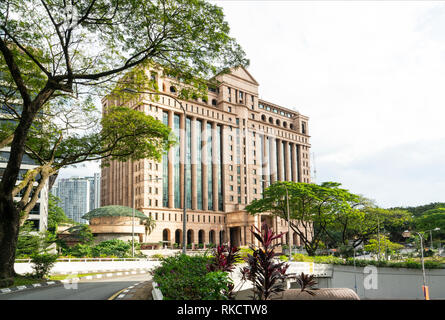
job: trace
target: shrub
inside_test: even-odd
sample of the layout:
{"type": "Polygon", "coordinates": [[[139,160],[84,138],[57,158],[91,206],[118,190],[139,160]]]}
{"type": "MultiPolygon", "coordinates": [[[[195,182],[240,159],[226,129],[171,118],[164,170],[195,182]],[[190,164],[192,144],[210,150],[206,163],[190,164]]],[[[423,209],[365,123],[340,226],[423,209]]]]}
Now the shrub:
{"type": "Polygon", "coordinates": [[[207,265],[212,262],[210,257],[202,255],[190,256],[181,254],[163,259],[161,265],[152,272],[154,281],[158,283],[159,287],[163,294],[165,300],[223,300],[228,298],[224,293],[228,291],[231,282],[226,272],[219,271],[209,272],[207,265]]]}
{"type": "Polygon", "coordinates": [[[242,263],[246,261],[247,261],[248,254],[253,255],[253,249],[249,248],[240,248],[239,253],[239,260],[235,263],[242,263]]]}
{"type": "Polygon", "coordinates": [[[80,258],[81,257],[91,257],[92,255],[92,246],[87,244],[79,244],[81,243],[77,244],[70,249],[70,252],[72,256],[80,258]]]}
{"type": "Polygon", "coordinates": [[[99,257],[100,255],[104,255],[109,256],[113,255],[117,257],[122,258],[130,256],[131,244],[127,242],[117,239],[114,239],[101,242],[92,248],[92,253],[93,257],[99,257]]]}
{"type": "Polygon", "coordinates": [[[313,261],[314,263],[327,264],[340,264],[344,263],[344,259],[338,257],[332,256],[315,256],[313,257],[313,261]]]}
{"type": "Polygon", "coordinates": [[[44,253],[45,254],[33,254],[31,257],[31,261],[33,265],[32,268],[33,268],[35,277],[41,279],[48,275],[51,269],[54,265],[58,257],[58,255],[56,255],[44,253]]]}
{"type": "Polygon", "coordinates": [[[313,258],[310,256],[309,256],[302,254],[299,253],[295,253],[292,257],[294,261],[303,262],[313,262],[313,258]]]}
{"type": "Polygon", "coordinates": [[[149,257],[156,259],[160,259],[159,260],[164,258],[165,257],[161,254],[154,254],[149,257]]]}
{"type": "Polygon", "coordinates": [[[287,277],[285,273],[287,269],[288,265],[283,262],[279,263],[274,262],[274,248],[280,244],[272,244],[274,240],[282,237],[283,233],[277,235],[264,223],[261,231],[252,226],[251,231],[255,237],[260,243],[262,247],[252,247],[253,255],[248,254],[247,260],[248,266],[243,268],[242,273],[244,280],[250,280],[253,284],[253,290],[254,294],[253,299],[264,300],[270,299],[275,294],[285,290],[284,282],[287,277]],[[252,229],[254,228],[258,231],[256,232],[252,229]]]}

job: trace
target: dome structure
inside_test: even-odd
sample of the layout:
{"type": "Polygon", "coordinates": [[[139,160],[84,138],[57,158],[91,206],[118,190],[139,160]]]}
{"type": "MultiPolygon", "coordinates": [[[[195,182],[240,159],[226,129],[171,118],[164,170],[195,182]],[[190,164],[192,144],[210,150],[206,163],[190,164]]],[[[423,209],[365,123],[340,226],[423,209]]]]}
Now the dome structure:
{"type": "MultiPolygon", "coordinates": [[[[124,206],[113,205],[109,206],[106,206],[95,209],[85,214],[81,219],[90,220],[93,218],[104,217],[133,217],[133,208],[128,207],[124,206]]],[[[141,219],[147,219],[147,217],[141,212],[137,210],[134,210],[134,216],[141,219]]]]}
{"type": "Polygon", "coordinates": [[[106,206],[95,209],[85,214],[82,218],[88,220],[92,232],[96,242],[113,239],[118,239],[126,241],[131,240],[134,234],[136,238],[136,241],[143,242],[146,235],[146,229],[144,223],[149,218],[141,212],[137,210],[134,210],[134,220],[133,217],[133,208],[124,206],[112,205],[110,206],[106,206]]]}

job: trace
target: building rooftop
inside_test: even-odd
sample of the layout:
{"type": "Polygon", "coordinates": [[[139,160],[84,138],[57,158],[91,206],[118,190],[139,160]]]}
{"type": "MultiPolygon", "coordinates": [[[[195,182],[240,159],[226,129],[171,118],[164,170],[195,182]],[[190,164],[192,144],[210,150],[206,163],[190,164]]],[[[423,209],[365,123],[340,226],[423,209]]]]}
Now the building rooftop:
{"type": "MultiPolygon", "coordinates": [[[[120,217],[118,216],[133,217],[133,208],[128,207],[124,206],[112,205],[110,206],[106,206],[95,209],[89,212],[82,216],[82,219],[90,220],[96,217],[120,217]]],[[[147,216],[138,210],[134,210],[134,216],[141,219],[147,219],[147,216]]]]}

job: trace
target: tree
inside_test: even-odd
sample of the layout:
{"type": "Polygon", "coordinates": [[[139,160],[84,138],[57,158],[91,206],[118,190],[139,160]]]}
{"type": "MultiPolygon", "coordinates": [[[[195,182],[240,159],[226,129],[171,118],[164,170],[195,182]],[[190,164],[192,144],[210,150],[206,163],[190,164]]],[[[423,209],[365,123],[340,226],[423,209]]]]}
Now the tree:
{"type": "Polygon", "coordinates": [[[364,246],[364,250],[372,253],[377,254],[380,256],[380,253],[384,253],[386,257],[393,254],[397,251],[403,248],[404,246],[400,244],[391,242],[387,236],[385,235],[380,235],[380,237],[376,235],[371,239],[370,239],[368,243],[364,246]]]}
{"type": "MultiPolygon", "coordinates": [[[[438,208],[436,209],[432,209],[425,211],[419,216],[414,219],[415,230],[424,231],[428,230],[432,230],[436,228],[440,228],[440,231],[434,231],[433,235],[437,238],[441,237],[445,235],[445,208],[438,208]]],[[[427,234],[428,238],[430,235],[428,232],[427,234]]]]}
{"type": "MultiPolygon", "coordinates": [[[[11,115],[0,128],[0,147],[10,146],[10,156],[0,183],[0,287],[12,284],[14,257],[19,227],[26,219],[26,215],[36,203],[38,196],[31,196],[34,181],[38,182],[34,195],[40,192],[50,177],[55,175],[61,167],[89,160],[114,159],[123,161],[142,157],[157,159],[162,149],[170,147],[169,130],[148,116],[138,115],[133,110],[112,106],[100,121],[101,114],[94,108],[94,97],[109,89],[123,73],[142,65],[159,66],[190,85],[182,91],[184,96],[193,92],[203,92],[209,76],[234,66],[248,64],[243,51],[233,38],[229,37],[229,28],[220,8],[200,0],[168,0],[146,1],[124,0],[96,0],[69,2],[62,0],[5,0],[0,2],[0,59],[1,103],[11,115]],[[39,167],[30,171],[23,177],[23,182],[16,186],[22,160],[25,154],[38,161],[39,167]],[[22,198],[17,204],[12,198],[23,190],[22,198]]],[[[129,81],[146,85],[145,78],[140,71],[129,81]]]]}
{"type": "Polygon", "coordinates": [[[411,220],[410,214],[406,211],[398,209],[387,209],[379,208],[374,205],[367,199],[360,197],[355,207],[356,210],[350,211],[343,215],[338,216],[328,228],[337,231],[342,235],[340,243],[344,246],[347,245],[356,248],[360,245],[366,242],[375,234],[384,230],[389,233],[391,241],[401,241],[402,233],[407,227],[411,220]],[[352,239],[352,242],[347,241],[352,239]]]}
{"type": "Polygon", "coordinates": [[[325,182],[320,185],[314,184],[285,181],[280,181],[271,185],[264,191],[262,199],[252,201],[246,208],[249,213],[253,215],[264,212],[268,212],[289,222],[292,229],[299,236],[305,247],[309,255],[314,255],[326,233],[327,227],[332,224],[334,220],[338,215],[352,210],[350,202],[357,197],[346,190],[339,188],[340,184],[333,182],[325,182]],[[289,200],[289,209],[290,223],[287,218],[286,189],[288,190],[289,200]]]}
{"type": "Polygon", "coordinates": [[[148,217],[141,222],[144,224],[145,230],[145,234],[146,236],[150,235],[152,231],[153,231],[156,226],[156,219],[155,221],[152,217],[148,217]]]}
{"type": "Polygon", "coordinates": [[[70,223],[74,224],[73,220],[68,218],[62,208],[58,206],[61,200],[57,197],[51,193],[49,193],[48,200],[48,228],[47,226],[48,231],[54,233],[52,234],[57,234],[57,229],[59,224],[62,223],[70,223]]]}
{"type": "Polygon", "coordinates": [[[55,242],[55,236],[47,231],[39,232],[33,226],[32,222],[28,221],[20,227],[17,243],[15,256],[19,258],[23,258],[24,257],[29,258],[31,255],[36,254],[45,253],[50,245],[55,242]]]}

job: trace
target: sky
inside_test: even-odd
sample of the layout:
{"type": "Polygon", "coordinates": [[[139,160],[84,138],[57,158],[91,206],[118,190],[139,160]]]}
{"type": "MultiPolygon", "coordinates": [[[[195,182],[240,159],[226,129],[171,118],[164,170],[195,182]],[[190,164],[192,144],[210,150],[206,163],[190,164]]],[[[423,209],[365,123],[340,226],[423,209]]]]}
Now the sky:
{"type": "MultiPolygon", "coordinates": [[[[309,117],[309,128],[312,158],[313,180],[317,183],[328,181],[340,182],[344,188],[374,200],[380,207],[412,206],[445,201],[445,76],[445,2],[411,1],[232,1],[211,1],[221,6],[231,29],[231,36],[235,37],[245,51],[250,61],[249,71],[259,84],[260,98],[297,111],[309,117]]],[[[62,169],[60,177],[89,175],[98,169],[98,164],[89,164],[85,167],[62,169]]]]}

